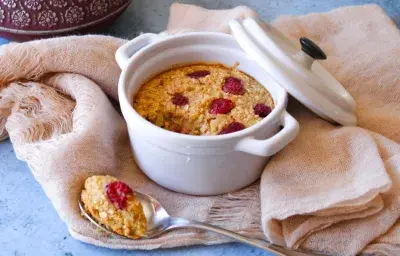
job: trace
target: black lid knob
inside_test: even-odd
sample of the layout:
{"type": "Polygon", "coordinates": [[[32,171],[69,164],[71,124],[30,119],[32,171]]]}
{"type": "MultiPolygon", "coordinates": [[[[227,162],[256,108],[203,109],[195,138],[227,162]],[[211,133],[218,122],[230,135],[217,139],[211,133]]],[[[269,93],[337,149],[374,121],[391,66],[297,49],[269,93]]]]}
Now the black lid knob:
{"type": "Polygon", "coordinates": [[[317,60],[323,60],[327,59],[327,56],[319,46],[309,39],[305,37],[301,37],[300,40],[301,47],[302,51],[306,53],[313,58],[317,60]]]}

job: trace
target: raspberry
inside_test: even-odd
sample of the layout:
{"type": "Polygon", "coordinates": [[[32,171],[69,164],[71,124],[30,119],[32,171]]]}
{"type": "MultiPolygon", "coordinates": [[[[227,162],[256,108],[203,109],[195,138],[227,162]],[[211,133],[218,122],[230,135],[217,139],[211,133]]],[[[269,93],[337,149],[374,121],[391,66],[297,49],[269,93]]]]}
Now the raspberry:
{"type": "Polygon", "coordinates": [[[117,207],[122,210],[126,208],[127,204],[127,200],[129,196],[133,195],[133,192],[131,188],[126,184],[120,181],[115,181],[108,184],[105,189],[106,189],[106,193],[109,200],[117,207]]]}
{"type": "Polygon", "coordinates": [[[181,94],[175,94],[172,98],[172,103],[178,106],[182,106],[187,105],[189,101],[187,97],[186,97],[181,94]]]}
{"type": "Polygon", "coordinates": [[[236,132],[242,130],[246,128],[242,123],[238,122],[233,122],[231,123],[220,132],[219,135],[220,135],[236,132]]]}
{"type": "Polygon", "coordinates": [[[234,105],[232,101],[228,99],[218,98],[219,99],[214,99],[211,103],[209,111],[212,114],[226,114],[231,111],[234,107],[234,105]]]}
{"type": "Polygon", "coordinates": [[[229,77],[227,78],[226,78],[222,89],[225,92],[236,95],[243,95],[245,92],[244,87],[241,80],[237,78],[233,77],[229,77]]]}
{"type": "Polygon", "coordinates": [[[256,104],[254,108],[254,113],[262,118],[266,117],[267,116],[271,113],[271,108],[268,106],[264,104],[256,104]]]}
{"type": "Polygon", "coordinates": [[[210,74],[210,71],[204,70],[198,70],[200,71],[195,71],[191,73],[187,74],[188,77],[196,79],[204,77],[210,74]]]}

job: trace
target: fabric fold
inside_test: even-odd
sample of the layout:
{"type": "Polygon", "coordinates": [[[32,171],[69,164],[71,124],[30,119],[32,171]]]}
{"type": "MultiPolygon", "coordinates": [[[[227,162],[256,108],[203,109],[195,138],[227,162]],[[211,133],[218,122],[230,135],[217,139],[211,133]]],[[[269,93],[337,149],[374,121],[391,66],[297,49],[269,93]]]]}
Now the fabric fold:
{"type": "MultiPolygon", "coordinates": [[[[295,248],[303,248],[338,255],[353,255],[362,250],[364,246],[387,231],[394,223],[398,217],[397,203],[399,195],[395,192],[397,185],[387,165],[387,156],[381,152],[387,150],[371,131],[378,132],[393,144],[398,145],[400,136],[397,128],[399,124],[399,103],[400,91],[393,88],[398,88],[400,80],[392,76],[399,70],[398,60],[392,55],[399,52],[399,31],[378,5],[343,8],[325,14],[313,14],[302,17],[282,17],[272,23],[294,41],[303,36],[308,37],[317,42],[328,53],[328,60],[320,63],[341,82],[352,95],[357,103],[358,128],[336,127],[327,123],[295,104],[288,108],[299,122],[301,127],[300,135],[286,148],[271,160],[261,179],[262,216],[263,228],[268,238],[277,243],[295,248]],[[380,39],[385,42],[385,48],[380,51],[371,50],[380,45],[380,39]],[[370,38],[379,35],[379,42],[370,38]],[[276,180],[280,180],[278,187],[276,180]]],[[[397,148],[393,154],[400,154],[397,148]]]]}

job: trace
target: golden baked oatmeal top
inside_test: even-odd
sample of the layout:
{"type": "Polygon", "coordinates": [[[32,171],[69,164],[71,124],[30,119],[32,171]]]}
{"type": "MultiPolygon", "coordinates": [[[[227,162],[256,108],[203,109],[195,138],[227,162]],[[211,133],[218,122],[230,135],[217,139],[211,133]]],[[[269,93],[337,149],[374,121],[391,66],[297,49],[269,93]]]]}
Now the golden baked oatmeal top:
{"type": "Polygon", "coordinates": [[[146,234],[147,228],[147,221],[143,211],[142,203],[136,199],[134,193],[130,187],[124,183],[111,176],[91,176],[85,182],[84,189],[81,194],[81,200],[84,205],[85,210],[99,223],[121,235],[135,239],[142,237],[146,234]]]}
{"type": "Polygon", "coordinates": [[[141,116],[159,127],[175,132],[193,135],[213,135],[224,134],[238,131],[255,124],[260,121],[270,113],[274,107],[273,99],[265,88],[253,78],[235,68],[231,68],[218,64],[195,64],[186,66],[174,68],[157,75],[144,84],[133,98],[133,107],[141,116]]]}

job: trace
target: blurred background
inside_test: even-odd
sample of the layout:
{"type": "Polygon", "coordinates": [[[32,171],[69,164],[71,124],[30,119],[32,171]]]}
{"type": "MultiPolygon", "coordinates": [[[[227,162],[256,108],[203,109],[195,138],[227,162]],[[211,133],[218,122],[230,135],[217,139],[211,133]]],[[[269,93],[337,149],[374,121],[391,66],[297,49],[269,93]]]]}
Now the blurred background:
{"type": "Polygon", "coordinates": [[[246,5],[258,12],[265,20],[270,21],[281,15],[298,15],[316,12],[325,12],[343,6],[368,4],[373,3],[380,5],[392,19],[396,22],[397,26],[400,26],[400,0],[182,0],[178,1],[170,0],[133,0],[125,13],[110,26],[101,30],[102,33],[110,34],[129,39],[141,32],[159,32],[165,29],[169,15],[169,7],[173,2],[177,2],[189,4],[195,4],[206,8],[215,9],[222,9],[231,8],[240,5],[246,5]]]}
{"type": "Polygon", "coordinates": [[[60,31],[71,35],[71,31],[83,30],[83,33],[101,33],[130,39],[142,32],[159,32],[164,30],[168,21],[170,5],[174,2],[198,5],[210,9],[223,9],[232,8],[239,5],[246,5],[258,12],[265,20],[270,21],[281,15],[300,15],[315,12],[325,12],[343,6],[369,4],[379,4],[395,22],[400,26],[400,0],[278,0],[150,0],[69,0],[55,0],[51,1],[35,0],[0,0],[0,37],[21,41],[30,40],[44,35],[49,36],[60,35],[60,31]]]}

